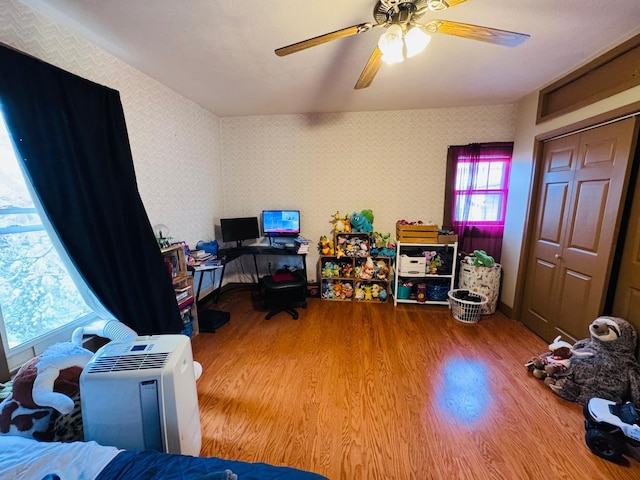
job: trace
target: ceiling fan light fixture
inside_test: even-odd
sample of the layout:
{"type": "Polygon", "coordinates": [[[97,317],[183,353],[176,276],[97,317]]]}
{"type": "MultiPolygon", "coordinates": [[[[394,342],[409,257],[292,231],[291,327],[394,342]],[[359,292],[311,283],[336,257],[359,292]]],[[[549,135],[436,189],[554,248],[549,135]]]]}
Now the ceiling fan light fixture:
{"type": "Polygon", "coordinates": [[[400,25],[394,24],[389,26],[386,32],[379,37],[378,46],[383,55],[382,59],[385,63],[390,64],[402,62],[404,60],[403,53],[404,44],[403,41],[403,32],[400,25]]]}
{"type": "Polygon", "coordinates": [[[406,33],[404,41],[406,46],[407,52],[407,57],[410,58],[418,54],[424,50],[431,40],[431,36],[427,34],[418,26],[414,26],[406,33]]]}
{"type": "Polygon", "coordinates": [[[449,7],[448,3],[444,0],[429,0],[428,3],[428,9],[431,11],[435,12],[439,12],[449,8],[449,7]]]}

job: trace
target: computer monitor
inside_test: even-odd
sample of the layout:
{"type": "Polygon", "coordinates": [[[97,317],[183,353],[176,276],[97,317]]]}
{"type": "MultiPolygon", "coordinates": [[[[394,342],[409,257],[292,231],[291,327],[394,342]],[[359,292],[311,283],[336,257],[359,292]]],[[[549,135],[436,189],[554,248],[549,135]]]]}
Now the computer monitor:
{"type": "Polygon", "coordinates": [[[262,225],[264,236],[270,237],[281,236],[294,237],[300,234],[300,210],[262,210],[262,225]]]}
{"type": "Polygon", "coordinates": [[[229,218],[220,220],[220,224],[223,242],[235,242],[238,248],[242,247],[242,242],[246,240],[251,240],[259,238],[260,234],[257,217],[244,217],[240,218],[229,218]]]}

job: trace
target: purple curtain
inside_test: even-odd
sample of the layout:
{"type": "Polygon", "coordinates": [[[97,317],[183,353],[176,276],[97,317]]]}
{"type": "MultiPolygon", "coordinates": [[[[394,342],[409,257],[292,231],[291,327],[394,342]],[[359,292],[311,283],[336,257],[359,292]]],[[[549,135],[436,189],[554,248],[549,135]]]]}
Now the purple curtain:
{"type": "Polygon", "coordinates": [[[449,146],[449,159],[454,163],[451,167],[454,172],[458,172],[458,165],[463,162],[467,164],[468,175],[456,176],[452,186],[453,190],[451,210],[451,224],[454,231],[458,234],[459,250],[465,253],[471,253],[475,250],[483,250],[493,257],[499,263],[500,261],[504,228],[504,215],[506,208],[506,193],[513,142],[502,142],[498,143],[476,143],[463,146],[449,146]],[[491,221],[479,221],[471,216],[473,195],[480,193],[499,194],[501,199],[498,218],[491,221]],[[487,174],[485,169],[483,178],[478,178],[481,162],[499,161],[503,162],[508,159],[503,171],[502,185],[497,189],[487,181],[479,184],[487,174]]]}

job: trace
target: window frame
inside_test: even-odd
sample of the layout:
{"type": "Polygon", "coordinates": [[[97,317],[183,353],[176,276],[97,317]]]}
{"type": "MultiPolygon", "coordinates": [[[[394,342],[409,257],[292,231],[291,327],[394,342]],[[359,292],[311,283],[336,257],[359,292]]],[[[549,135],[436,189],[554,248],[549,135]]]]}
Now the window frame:
{"type": "MultiPolygon", "coordinates": [[[[443,219],[443,228],[452,230],[454,221],[454,196],[456,191],[457,171],[458,160],[460,156],[458,152],[466,146],[459,145],[448,147],[445,181],[445,195],[443,219]]],[[[501,221],[468,221],[464,222],[469,226],[490,227],[503,227],[506,215],[506,211],[508,199],[509,181],[512,161],[513,159],[512,154],[503,156],[486,154],[489,156],[504,158],[506,162],[505,170],[503,175],[502,188],[487,190],[492,193],[497,192],[504,192],[501,210],[501,221]]],[[[507,148],[513,146],[513,142],[480,143],[480,148],[485,148],[489,150],[502,147],[507,148]]],[[[473,192],[480,192],[484,190],[478,189],[473,192]]]]}
{"type": "Polygon", "coordinates": [[[460,222],[465,220],[455,218],[455,214],[457,211],[458,199],[464,195],[481,195],[494,194],[499,196],[499,220],[466,220],[468,225],[487,226],[500,226],[504,225],[506,214],[506,210],[508,195],[508,187],[511,163],[511,157],[507,157],[503,155],[488,155],[477,162],[480,163],[485,163],[489,165],[497,163],[503,164],[501,179],[499,188],[480,188],[458,189],[457,184],[458,167],[464,163],[471,163],[472,161],[465,158],[457,157],[455,167],[456,176],[453,181],[452,194],[452,198],[453,202],[451,219],[460,222]]]}

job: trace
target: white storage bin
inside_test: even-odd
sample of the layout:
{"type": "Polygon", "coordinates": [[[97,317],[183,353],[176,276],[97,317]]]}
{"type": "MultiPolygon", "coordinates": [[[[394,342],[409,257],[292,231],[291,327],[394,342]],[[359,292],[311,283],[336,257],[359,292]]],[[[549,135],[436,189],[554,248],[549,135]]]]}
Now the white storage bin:
{"type": "Polygon", "coordinates": [[[426,257],[413,257],[402,254],[400,257],[399,267],[399,276],[426,277],[426,257]]]}

